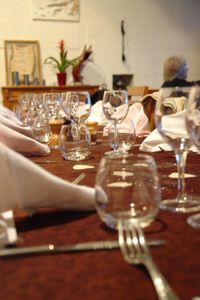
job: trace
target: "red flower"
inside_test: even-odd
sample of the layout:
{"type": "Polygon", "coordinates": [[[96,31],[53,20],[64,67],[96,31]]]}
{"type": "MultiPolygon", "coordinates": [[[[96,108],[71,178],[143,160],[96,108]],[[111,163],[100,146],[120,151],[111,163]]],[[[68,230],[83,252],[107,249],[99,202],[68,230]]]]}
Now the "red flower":
{"type": "Polygon", "coordinates": [[[59,48],[62,54],[64,52],[65,44],[64,45],[64,40],[60,40],[59,43],[59,48]]]}

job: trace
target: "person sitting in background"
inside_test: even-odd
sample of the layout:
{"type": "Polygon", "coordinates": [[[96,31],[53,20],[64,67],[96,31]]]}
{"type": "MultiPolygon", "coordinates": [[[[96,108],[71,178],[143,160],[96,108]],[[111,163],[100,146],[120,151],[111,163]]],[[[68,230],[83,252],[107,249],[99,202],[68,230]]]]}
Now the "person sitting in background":
{"type": "Polygon", "coordinates": [[[164,82],[161,87],[177,87],[175,86],[184,87],[188,87],[192,86],[196,84],[200,84],[200,81],[187,81],[188,70],[188,66],[186,61],[184,57],[180,56],[172,56],[168,58],[167,58],[164,64],[163,73],[164,82]]]}

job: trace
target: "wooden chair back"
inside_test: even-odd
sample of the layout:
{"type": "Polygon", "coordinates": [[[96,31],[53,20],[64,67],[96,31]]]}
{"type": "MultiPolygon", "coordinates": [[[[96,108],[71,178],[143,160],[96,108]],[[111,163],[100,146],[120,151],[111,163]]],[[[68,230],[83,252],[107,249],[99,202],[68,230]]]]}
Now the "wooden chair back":
{"type": "Polygon", "coordinates": [[[128,87],[128,96],[132,104],[133,103],[139,101],[142,97],[148,94],[149,88],[148,86],[132,86],[128,87]]]}

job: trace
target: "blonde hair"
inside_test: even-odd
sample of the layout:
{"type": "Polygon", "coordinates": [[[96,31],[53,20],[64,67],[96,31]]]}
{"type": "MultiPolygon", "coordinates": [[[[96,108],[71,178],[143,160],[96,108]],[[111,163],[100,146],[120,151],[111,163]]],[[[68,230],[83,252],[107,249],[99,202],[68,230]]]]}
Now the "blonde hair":
{"type": "Polygon", "coordinates": [[[175,78],[186,79],[187,75],[188,69],[187,63],[184,57],[180,56],[172,56],[168,58],[167,58],[164,64],[163,77],[165,81],[167,81],[175,79],[175,78]]]}

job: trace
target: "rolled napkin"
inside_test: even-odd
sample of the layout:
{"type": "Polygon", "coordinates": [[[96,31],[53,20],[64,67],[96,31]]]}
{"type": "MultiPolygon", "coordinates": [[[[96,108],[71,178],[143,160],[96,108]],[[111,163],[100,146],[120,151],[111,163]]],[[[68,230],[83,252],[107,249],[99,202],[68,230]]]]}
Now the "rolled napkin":
{"type": "Polygon", "coordinates": [[[13,111],[12,111],[6,107],[1,105],[0,106],[0,115],[4,116],[5,118],[9,119],[15,123],[19,125],[22,125],[21,121],[20,121],[16,115],[17,114],[13,111]]]}
{"type": "MultiPolygon", "coordinates": [[[[144,112],[142,104],[138,103],[133,103],[129,108],[129,110],[126,117],[125,118],[119,125],[118,123],[118,128],[122,127],[127,129],[127,131],[128,133],[131,128],[130,127],[133,121],[133,123],[135,128],[136,136],[146,136],[150,134],[148,119],[144,112]]],[[[106,135],[106,132],[109,128],[110,124],[107,124],[104,129],[104,135],[106,135]]]]}
{"type": "Polygon", "coordinates": [[[13,130],[2,124],[0,124],[0,142],[6,145],[16,151],[22,153],[26,155],[46,155],[50,152],[50,148],[46,145],[39,142],[16,131],[13,130]]]}
{"type": "MultiPolygon", "coordinates": [[[[179,137],[188,138],[188,135],[186,127],[185,121],[186,109],[171,115],[167,115],[163,117],[163,127],[172,137],[172,134],[175,138],[177,136],[179,137]]],[[[164,150],[165,151],[173,151],[172,147],[166,141],[162,136],[157,129],[154,129],[146,138],[142,143],[139,148],[141,151],[150,152],[156,152],[164,150]]],[[[199,152],[195,146],[192,146],[188,149],[195,152],[199,152]]]]}
{"type": "Polygon", "coordinates": [[[28,159],[19,154],[0,143],[0,163],[1,167],[0,178],[0,186],[1,194],[0,205],[1,211],[6,211],[11,209],[20,208],[28,211],[29,212],[41,208],[58,208],[74,210],[92,210],[95,208],[94,203],[94,189],[89,187],[76,185],[68,182],[48,172],[28,159]]]}
{"type": "Polygon", "coordinates": [[[0,114],[0,124],[2,124],[20,133],[30,137],[33,137],[33,132],[31,128],[32,127],[24,127],[17,123],[13,121],[13,119],[6,118],[6,117],[0,114]]]}

